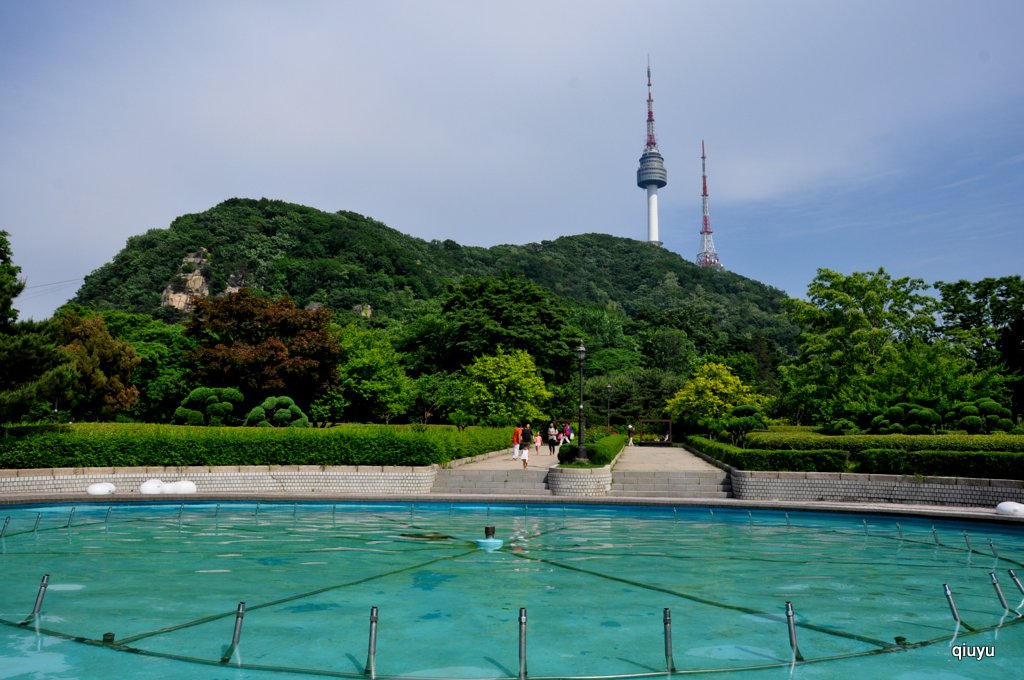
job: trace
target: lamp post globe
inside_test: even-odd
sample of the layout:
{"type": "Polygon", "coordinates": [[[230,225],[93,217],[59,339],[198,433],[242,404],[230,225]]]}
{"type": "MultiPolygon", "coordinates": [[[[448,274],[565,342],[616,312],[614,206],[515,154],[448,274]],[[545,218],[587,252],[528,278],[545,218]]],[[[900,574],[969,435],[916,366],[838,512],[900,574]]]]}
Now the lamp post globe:
{"type": "Polygon", "coordinates": [[[577,353],[579,364],[579,419],[578,423],[579,427],[576,462],[588,462],[584,441],[585,437],[584,393],[585,365],[586,349],[582,342],[577,349],[577,353]]]}

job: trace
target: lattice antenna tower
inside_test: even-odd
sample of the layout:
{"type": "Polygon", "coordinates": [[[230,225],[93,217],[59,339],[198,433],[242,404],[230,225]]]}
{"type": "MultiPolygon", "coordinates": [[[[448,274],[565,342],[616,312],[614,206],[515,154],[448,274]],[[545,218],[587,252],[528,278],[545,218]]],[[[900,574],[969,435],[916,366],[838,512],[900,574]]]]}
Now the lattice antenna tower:
{"type": "Polygon", "coordinates": [[[724,269],[714,245],[709,214],[709,201],[707,183],[705,143],[702,139],[702,168],[703,188],[702,192],[703,224],[700,232],[702,239],[702,250],[697,254],[696,261],[697,266],[714,268],[720,270],[724,269]]]}
{"type": "Polygon", "coordinates": [[[667,172],[664,166],[664,161],[656,142],[652,92],[650,63],[648,58],[647,75],[647,130],[646,143],[639,162],[639,167],[637,171],[637,185],[641,188],[646,189],[648,213],[648,241],[660,247],[658,216],[658,208],[657,193],[659,188],[666,186],[667,182],[667,172]]]}

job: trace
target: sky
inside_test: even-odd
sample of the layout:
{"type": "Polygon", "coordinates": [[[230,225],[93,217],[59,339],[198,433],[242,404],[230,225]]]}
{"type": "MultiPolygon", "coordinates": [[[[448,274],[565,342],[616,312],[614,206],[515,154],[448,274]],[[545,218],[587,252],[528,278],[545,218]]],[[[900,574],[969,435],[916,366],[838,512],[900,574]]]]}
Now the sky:
{"type": "Polygon", "coordinates": [[[328,211],[353,210],[413,236],[479,246],[531,243],[590,232],[646,240],[646,198],[634,181],[646,134],[647,60],[652,68],[657,140],[668,170],[668,185],[658,193],[663,246],[692,262],[701,248],[701,140],[706,144],[711,227],[725,268],[801,298],[821,267],[845,273],[877,271],[932,282],[1021,275],[1024,263],[1024,3],[1017,0],[648,0],[644,3],[549,0],[494,3],[472,1],[220,0],[130,1],[0,0],[0,219],[27,287],[15,303],[21,318],[44,319],[76,293],[83,277],[114,258],[129,238],[234,197],[279,199],[328,211]]]}

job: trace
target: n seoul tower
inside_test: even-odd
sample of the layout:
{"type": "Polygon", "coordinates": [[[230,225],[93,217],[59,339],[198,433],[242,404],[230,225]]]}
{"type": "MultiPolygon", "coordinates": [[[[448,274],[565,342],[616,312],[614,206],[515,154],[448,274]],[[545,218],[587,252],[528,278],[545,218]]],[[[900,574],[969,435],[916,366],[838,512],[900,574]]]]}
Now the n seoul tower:
{"type": "Polygon", "coordinates": [[[647,74],[648,96],[647,101],[647,135],[645,148],[640,158],[637,173],[637,186],[646,189],[648,209],[648,241],[656,245],[660,246],[658,218],[658,210],[657,193],[659,188],[666,186],[667,182],[667,172],[664,166],[663,158],[657,146],[655,134],[655,127],[651,89],[651,69],[648,61],[647,74]]]}

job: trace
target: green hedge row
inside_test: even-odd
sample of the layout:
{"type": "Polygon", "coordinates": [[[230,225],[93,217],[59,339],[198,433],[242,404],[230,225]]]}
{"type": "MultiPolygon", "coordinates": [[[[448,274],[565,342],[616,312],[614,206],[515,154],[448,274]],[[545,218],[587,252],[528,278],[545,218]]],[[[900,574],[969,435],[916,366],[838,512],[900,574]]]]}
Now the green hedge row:
{"type": "Polygon", "coordinates": [[[509,428],[468,428],[461,432],[452,427],[345,426],[327,429],[204,427],[126,424],[77,424],[58,428],[16,431],[0,438],[0,468],[187,466],[292,465],[370,465],[409,466],[439,464],[455,459],[507,448],[511,433],[509,428]]]}
{"type": "Polygon", "coordinates": [[[1024,474],[1024,454],[1008,452],[980,451],[899,451],[872,449],[857,453],[857,472],[881,474],[918,474],[930,476],[965,477],[1001,479],[1021,479],[1024,474]]]}
{"type": "Polygon", "coordinates": [[[969,435],[965,434],[925,435],[902,435],[898,434],[876,435],[825,435],[809,431],[769,430],[751,432],[748,436],[747,445],[752,448],[771,450],[810,450],[833,449],[857,452],[872,449],[891,449],[907,451],[986,451],[1024,453],[1024,435],[998,434],[969,435]]]}
{"type": "Polygon", "coordinates": [[[696,436],[687,437],[688,445],[722,462],[742,470],[765,471],[827,471],[850,472],[850,453],[839,449],[795,450],[746,449],[696,436]]]}
{"type": "Polygon", "coordinates": [[[836,449],[800,450],[745,449],[699,437],[690,437],[687,442],[694,448],[727,464],[742,470],[763,471],[794,471],[845,472],[1004,479],[1021,479],[1024,474],[1024,452],[936,450],[907,451],[887,448],[851,451],[836,449]]]}
{"type": "MultiPolygon", "coordinates": [[[[587,438],[585,442],[587,457],[591,464],[601,466],[610,464],[625,445],[627,438],[626,434],[609,434],[593,439],[587,438]]],[[[570,464],[576,459],[578,446],[574,445],[563,445],[559,451],[559,464],[570,464]]]]}

